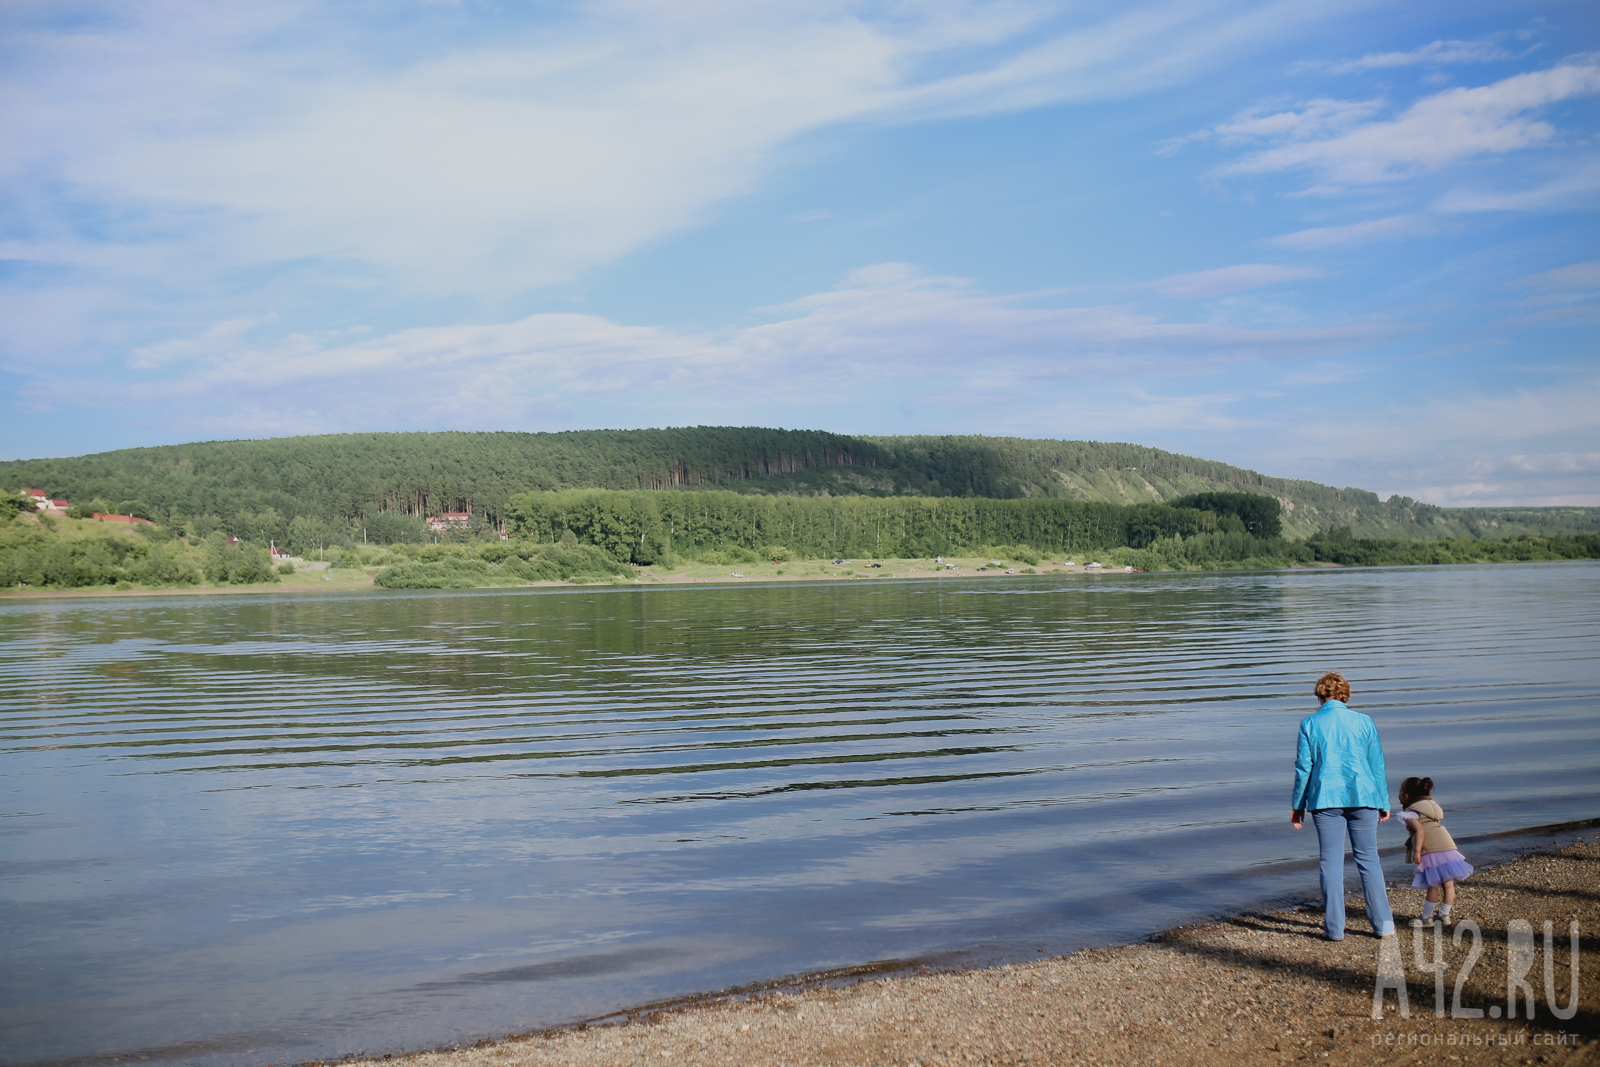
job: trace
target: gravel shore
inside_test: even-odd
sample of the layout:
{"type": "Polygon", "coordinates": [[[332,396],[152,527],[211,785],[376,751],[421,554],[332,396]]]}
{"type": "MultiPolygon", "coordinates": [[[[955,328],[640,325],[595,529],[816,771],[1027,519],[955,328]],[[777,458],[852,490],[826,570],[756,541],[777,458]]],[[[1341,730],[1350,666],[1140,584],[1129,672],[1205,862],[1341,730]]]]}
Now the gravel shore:
{"type": "Polygon", "coordinates": [[[1577,844],[1481,872],[1462,885],[1456,909],[1460,943],[1443,933],[1444,1018],[1435,1016],[1435,976],[1418,966],[1417,949],[1431,962],[1436,934],[1407,927],[1422,894],[1407,887],[1390,887],[1400,935],[1385,943],[1367,933],[1362,898],[1351,897],[1349,934],[1341,943],[1322,939],[1320,911],[1292,909],[1169,931],[1146,942],[1035,962],[969,971],[892,976],[838,988],[823,986],[756,996],[715,998],[640,1015],[628,1023],[532,1033],[465,1049],[366,1062],[423,1067],[606,1067],[614,1065],[955,1065],[968,1064],[1243,1065],[1247,1064],[1600,1063],[1600,975],[1596,950],[1600,923],[1600,833],[1577,844]],[[1507,996],[1508,931],[1515,919],[1531,922],[1537,949],[1526,977],[1539,1002],[1534,1020],[1500,1018],[1507,996]],[[1556,1003],[1563,1011],[1572,1002],[1568,941],[1573,920],[1580,924],[1580,975],[1576,1014],[1564,1021],[1551,1013],[1545,990],[1544,924],[1553,923],[1556,1003]],[[1405,967],[1410,1017],[1401,1018],[1391,989],[1380,1021],[1372,1018],[1380,955],[1386,950],[1405,967]],[[1481,929],[1482,951],[1459,988],[1463,1007],[1486,1009],[1483,1018],[1452,1018],[1450,998],[1474,948],[1468,922],[1481,929]]]}

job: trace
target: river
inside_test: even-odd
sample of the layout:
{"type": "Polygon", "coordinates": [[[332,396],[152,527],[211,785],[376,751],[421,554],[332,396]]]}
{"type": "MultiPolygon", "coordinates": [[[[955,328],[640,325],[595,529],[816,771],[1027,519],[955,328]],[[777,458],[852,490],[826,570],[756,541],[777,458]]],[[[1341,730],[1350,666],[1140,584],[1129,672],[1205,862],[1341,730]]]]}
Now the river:
{"type": "MultiPolygon", "coordinates": [[[[149,1062],[259,1065],[448,1045],[592,1016],[662,998],[871,960],[1013,958],[1125,938],[1314,882],[1315,835],[1286,823],[1295,730],[1320,672],[1343,670],[1382,734],[1391,778],[1429,774],[1457,838],[1600,815],[1600,563],[1468,567],[507,591],[314,593],[3,601],[0,614],[0,1063],[37,1064],[145,1056],[149,1062]]],[[[1381,828],[1385,846],[1403,840],[1397,821],[1381,828]]]]}

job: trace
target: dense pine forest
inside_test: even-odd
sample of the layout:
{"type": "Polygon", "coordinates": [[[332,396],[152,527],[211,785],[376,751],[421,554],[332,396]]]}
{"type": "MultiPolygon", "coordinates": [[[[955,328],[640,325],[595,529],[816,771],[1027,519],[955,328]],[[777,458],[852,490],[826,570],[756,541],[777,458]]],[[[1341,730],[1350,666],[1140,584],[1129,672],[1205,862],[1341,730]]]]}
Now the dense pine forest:
{"type": "Polygon", "coordinates": [[[302,552],[308,545],[413,543],[428,537],[423,520],[442,511],[470,512],[475,532],[496,528],[513,518],[512,500],[526,493],[588,489],[723,492],[781,498],[1040,500],[1126,506],[1166,503],[1206,492],[1247,493],[1274,498],[1282,505],[1282,533],[1299,539],[1345,527],[1358,537],[1447,539],[1578,533],[1600,528],[1600,508],[1445,509],[1397,497],[1384,501],[1364,490],[1266,476],[1242,468],[1131,444],[966,436],[870,437],[760,428],[692,427],[630,431],[377,433],[211,442],[132,449],[69,458],[21,460],[0,464],[0,487],[30,487],[70,500],[82,510],[132,514],[203,538],[218,531],[255,543],[278,542],[302,552]]]}
{"type": "Polygon", "coordinates": [[[706,492],[580,490],[519,494],[508,503],[508,532],[518,540],[552,544],[570,532],[581,543],[598,546],[618,559],[648,565],[680,554],[699,559],[710,553],[741,550],[753,558],[927,558],[942,554],[982,552],[988,546],[1023,546],[1031,554],[1148,546],[1164,539],[1223,533],[1273,540],[1281,535],[1280,505],[1274,498],[1240,493],[1211,493],[1163,504],[1126,505],[1053,499],[1006,499],[939,497],[786,497],[706,492]]]}

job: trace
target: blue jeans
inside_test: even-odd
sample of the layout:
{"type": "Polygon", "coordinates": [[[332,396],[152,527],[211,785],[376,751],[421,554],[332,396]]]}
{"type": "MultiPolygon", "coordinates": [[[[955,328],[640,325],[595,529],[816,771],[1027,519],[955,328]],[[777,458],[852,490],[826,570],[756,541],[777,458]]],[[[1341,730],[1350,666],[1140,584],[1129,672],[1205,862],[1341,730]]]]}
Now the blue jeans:
{"type": "Polygon", "coordinates": [[[1319,809],[1311,813],[1318,836],[1320,855],[1320,879],[1325,908],[1324,930],[1328,939],[1341,939],[1345,933],[1344,838],[1348,831],[1366,902],[1367,912],[1375,933],[1380,936],[1394,934],[1394,926],[1377,849],[1378,810],[1369,807],[1319,809]]]}

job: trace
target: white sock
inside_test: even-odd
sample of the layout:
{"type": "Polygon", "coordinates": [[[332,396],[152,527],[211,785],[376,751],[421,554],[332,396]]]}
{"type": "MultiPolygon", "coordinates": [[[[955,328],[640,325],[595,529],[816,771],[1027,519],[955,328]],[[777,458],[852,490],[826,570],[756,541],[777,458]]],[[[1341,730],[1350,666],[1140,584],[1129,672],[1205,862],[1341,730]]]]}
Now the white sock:
{"type": "Polygon", "coordinates": [[[1439,909],[1440,914],[1446,916],[1450,915],[1452,906],[1451,904],[1442,904],[1439,909]]]}
{"type": "Polygon", "coordinates": [[[1437,905],[1431,901],[1424,901],[1421,917],[1425,923],[1432,918],[1437,905]]]}

